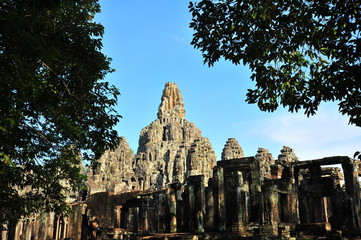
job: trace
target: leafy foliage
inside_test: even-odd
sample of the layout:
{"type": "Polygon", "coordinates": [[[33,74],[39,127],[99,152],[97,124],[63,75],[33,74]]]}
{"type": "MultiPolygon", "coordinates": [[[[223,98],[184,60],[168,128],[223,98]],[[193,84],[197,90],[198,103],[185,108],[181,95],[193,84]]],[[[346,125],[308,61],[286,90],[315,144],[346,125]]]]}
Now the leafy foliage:
{"type": "Polygon", "coordinates": [[[93,21],[94,14],[100,11],[100,7],[96,0],[39,0],[35,1],[21,0],[5,0],[0,2],[0,224],[37,211],[41,208],[51,211],[61,211],[66,210],[64,194],[68,185],[75,189],[84,178],[80,172],[81,154],[84,160],[93,160],[99,158],[104,149],[115,144],[117,133],[113,128],[120,117],[114,109],[119,91],[103,79],[106,74],[113,71],[110,67],[110,59],[101,53],[102,44],[103,26],[93,21]]]}
{"type": "Polygon", "coordinates": [[[193,17],[190,26],[195,32],[193,36],[192,45],[202,51],[204,62],[211,66],[222,57],[236,64],[242,63],[250,67],[253,72],[251,79],[256,81],[256,89],[248,90],[247,97],[247,103],[257,103],[260,109],[264,111],[274,111],[280,105],[287,107],[292,112],[304,109],[307,116],[315,114],[321,101],[339,101],[339,112],[349,115],[350,123],[361,126],[361,71],[360,62],[361,42],[360,38],[361,8],[360,2],[352,0],[339,1],[333,0],[314,1],[304,0],[286,0],[282,1],[272,0],[221,0],[217,1],[203,0],[198,3],[190,3],[189,7],[193,17]]]}

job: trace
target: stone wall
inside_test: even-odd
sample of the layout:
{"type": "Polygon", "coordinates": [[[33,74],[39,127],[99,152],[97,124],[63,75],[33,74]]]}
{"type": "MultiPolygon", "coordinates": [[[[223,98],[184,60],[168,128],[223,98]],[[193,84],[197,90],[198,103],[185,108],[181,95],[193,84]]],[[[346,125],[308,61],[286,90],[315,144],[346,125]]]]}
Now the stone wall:
{"type": "Polygon", "coordinates": [[[274,159],[268,150],[261,148],[254,157],[245,157],[218,161],[213,170],[213,174],[206,183],[204,175],[190,175],[184,184],[176,182],[160,190],[139,192],[125,198],[124,193],[116,195],[103,193],[94,194],[87,200],[88,208],[94,208],[94,216],[98,217],[100,227],[103,231],[112,226],[116,232],[117,227],[139,235],[148,235],[160,233],[188,232],[195,235],[223,239],[216,232],[222,232],[236,236],[243,236],[259,238],[287,239],[293,237],[300,239],[318,238],[341,239],[353,239],[361,234],[359,205],[360,189],[358,178],[360,161],[354,160],[347,157],[335,157],[306,161],[299,161],[292,149],[284,146],[278,158],[274,159]],[[342,187],[342,175],[339,168],[326,165],[341,164],[344,172],[349,176],[342,187]],[[118,217],[118,225],[113,224],[118,217]],[[113,210],[120,209],[121,213],[113,210]]]}
{"type": "Polygon", "coordinates": [[[89,170],[88,181],[89,194],[100,192],[114,192],[118,193],[123,192],[128,192],[136,188],[137,184],[134,171],[132,151],[128,143],[124,137],[119,138],[117,147],[113,150],[107,150],[98,161],[95,167],[89,170]]]}

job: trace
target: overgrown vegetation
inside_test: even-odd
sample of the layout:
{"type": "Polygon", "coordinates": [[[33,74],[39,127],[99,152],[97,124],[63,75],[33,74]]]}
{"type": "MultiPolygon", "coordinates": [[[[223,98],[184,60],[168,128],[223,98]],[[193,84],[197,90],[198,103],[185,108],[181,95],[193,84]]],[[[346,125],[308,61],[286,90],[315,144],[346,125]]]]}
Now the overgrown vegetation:
{"type": "Polygon", "coordinates": [[[80,171],[82,159],[92,161],[100,157],[103,151],[114,144],[117,138],[117,133],[113,128],[120,117],[114,109],[119,91],[103,79],[106,74],[113,71],[110,66],[110,59],[100,52],[102,46],[103,26],[93,21],[95,14],[101,10],[96,0],[39,0],[35,1],[21,0],[5,0],[0,2],[0,224],[7,223],[13,224],[20,218],[43,209],[50,211],[63,211],[67,209],[64,196],[65,186],[69,184],[75,191],[84,177],[80,171]]]}
{"type": "Polygon", "coordinates": [[[353,0],[338,1],[334,0],[311,1],[307,0],[286,0],[282,1],[274,0],[202,0],[198,3],[191,2],[189,8],[193,18],[189,26],[194,30],[192,45],[203,52],[204,62],[211,66],[222,57],[236,64],[242,63],[250,68],[253,72],[251,79],[256,82],[256,88],[248,90],[246,102],[251,103],[256,103],[262,111],[273,111],[280,106],[286,107],[292,112],[304,109],[307,116],[315,114],[321,101],[337,101],[340,113],[348,115],[350,123],[361,127],[361,63],[360,59],[361,45],[360,35],[361,23],[361,3],[353,0]]]}

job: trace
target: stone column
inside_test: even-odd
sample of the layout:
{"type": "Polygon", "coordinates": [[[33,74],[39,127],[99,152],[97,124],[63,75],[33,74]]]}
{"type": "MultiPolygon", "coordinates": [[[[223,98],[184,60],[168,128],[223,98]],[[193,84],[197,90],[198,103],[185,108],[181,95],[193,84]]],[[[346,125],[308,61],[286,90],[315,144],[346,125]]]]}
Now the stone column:
{"type": "MultiPolygon", "coordinates": [[[[80,204],[75,204],[71,206],[73,212],[74,213],[69,215],[69,217],[67,221],[67,233],[66,237],[68,238],[75,239],[85,239],[86,235],[85,228],[87,228],[88,223],[87,212],[87,205],[84,203],[78,203],[80,204]]],[[[50,216],[50,214],[47,214],[47,219],[45,223],[41,223],[40,225],[42,226],[44,224],[44,229],[48,229],[50,224],[49,222],[50,216]]],[[[50,237],[46,237],[43,232],[39,238],[40,239],[47,239],[50,237]]]]}
{"type": "Polygon", "coordinates": [[[121,228],[121,224],[122,224],[121,220],[122,216],[122,205],[117,205],[115,208],[115,217],[116,215],[115,222],[115,228],[121,228]]]}
{"type": "Polygon", "coordinates": [[[166,203],[166,198],[165,194],[161,193],[156,195],[156,203],[155,207],[156,211],[156,217],[157,225],[155,226],[156,230],[158,233],[162,233],[166,232],[167,228],[165,223],[166,221],[166,215],[165,217],[166,211],[165,207],[166,203]]]}
{"type": "Polygon", "coordinates": [[[147,210],[148,204],[148,199],[142,199],[139,215],[139,220],[138,233],[143,234],[147,234],[148,232],[148,208],[147,210]]]}
{"type": "MultiPolygon", "coordinates": [[[[20,220],[13,223],[15,224],[13,225],[10,221],[9,226],[9,239],[20,239],[20,237],[23,233],[24,223],[26,220],[20,220]],[[11,226],[14,226],[14,231],[15,232],[11,231],[11,226]],[[16,235],[10,235],[11,232],[12,234],[12,232],[16,235]]],[[[25,238],[25,234],[23,237],[25,238]]]]}
{"type": "Polygon", "coordinates": [[[44,227],[40,225],[40,217],[42,217],[38,215],[34,220],[33,229],[33,240],[38,240],[39,238],[39,229],[44,227]]]}
{"type": "Polygon", "coordinates": [[[215,217],[214,222],[217,229],[215,230],[220,231],[225,231],[226,229],[226,214],[225,210],[224,183],[224,172],[222,167],[218,166],[214,168],[214,179],[213,192],[215,209],[215,217]]]}
{"type": "Polygon", "coordinates": [[[190,232],[190,223],[189,225],[190,217],[189,194],[189,188],[187,184],[184,189],[183,197],[183,201],[182,218],[182,231],[185,232],[190,232]]]}
{"type": "Polygon", "coordinates": [[[47,239],[52,239],[54,238],[53,234],[55,219],[54,221],[55,217],[55,216],[54,212],[50,212],[47,220],[47,228],[46,235],[47,239]]]}
{"type": "Polygon", "coordinates": [[[171,233],[173,233],[177,232],[177,213],[176,198],[174,190],[170,188],[168,188],[167,191],[167,195],[169,210],[170,219],[169,217],[170,222],[169,223],[170,227],[169,228],[171,233]]]}
{"type": "Polygon", "coordinates": [[[129,208],[128,208],[126,216],[126,225],[125,227],[128,231],[133,232],[137,232],[138,230],[138,225],[140,225],[139,220],[139,216],[138,218],[139,212],[139,208],[137,207],[131,207],[129,208]]]}
{"type": "Polygon", "coordinates": [[[245,224],[248,217],[247,205],[248,199],[247,200],[248,190],[247,183],[243,183],[243,175],[241,171],[236,171],[233,176],[235,181],[236,187],[236,198],[232,201],[234,201],[234,218],[232,222],[232,231],[236,233],[240,233],[245,232],[245,224]]]}
{"type": "Polygon", "coordinates": [[[196,211],[195,204],[195,192],[194,185],[188,183],[187,188],[187,201],[188,213],[186,217],[190,220],[189,221],[188,228],[190,232],[195,232],[195,222],[194,215],[196,211]]]}
{"type": "MultiPolygon", "coordinates": [[[[215,225],[214,224],[214,217],[215,213],[214,208],[213,186],[213,182],[211,181],[209,181],[208,186],[205,190],[206,198],[206,208],[205,223],[205,227],[209,230],[211,231],[214,230],[215,225]]],[[[212,180],[211,178],[210,180],[212,180]]]]}
{"type": "Polygon", "coordinates": [[[279,198],[276,185],[272,182],[270,181],[266,181],[269,182],[262,186],[263,198],[263,210],[262,215],[263,215],[262,219],[263,219],[261,230],[261,234],[268,236],[278,236],[279,211],[278,208],[279,202],[279,198]]]}
{"type": "Polygon", "coordinates": [[[31,234],[33,234],[32,229],[33,231],[33,221],[32,216],[27,220],[26,221],[26,229],[24,229],[26,233],[25,234],[27,240],[32,240],[33,235],[31,234]]]}
{"type": "Polygon", "coordinates": [[[189,225],[190,227],[190,231],[194,233],[200,233],[204,232],[204,226],[205,204],[205,197],[204,176],[202,175],[198,175],[196,176],[190,176],[188,179],[188,186],[187,184],[188,192],[188,201],[190,217],[189,225]]]}
{"type": "MultiPolygon", "coordinates": [[[[176,219],[176,231],[179,232],[184,232],[184,226],[183,228],[184,223],[183,218],[183,188],[182,184],[179,183],[181,182],[175,182],[170,185],[173,190],[175,199],[175,203],[176,219]]],[[[188,223],[188,218],[187,221],[188,223]]]]}
{"type": "Polygon", "coordinates": [[[64,237],[64,219],[62,215],[60,218],[59,216],[59,229],[57,238],[59,239],[63,239],[64,237]]]}
{"type": "Polygon", "coordinates": [[[199,233],[205,232],[204,231],[204,226],[205,206],[205,188],[204,177],[202,174],[201,176],[197,176],[196,187],[196,207],[198,211],[197,212],[197,219],[196,232],[199,233]]]}
{"type": "Polygon", "coordinates": [[[349,197],[351,204],[350,203],[351,211],[350,216],[347,217],[352,234],[357,234],[361,233],[361,218],[360,213],[361,209],[360,194],[360,185],[358,179],[358,167],[361,162],[357,160],[353,160],[349,158],[345,158],[342,162],[342,166],[344,173],[346,192],[349,197]]]}

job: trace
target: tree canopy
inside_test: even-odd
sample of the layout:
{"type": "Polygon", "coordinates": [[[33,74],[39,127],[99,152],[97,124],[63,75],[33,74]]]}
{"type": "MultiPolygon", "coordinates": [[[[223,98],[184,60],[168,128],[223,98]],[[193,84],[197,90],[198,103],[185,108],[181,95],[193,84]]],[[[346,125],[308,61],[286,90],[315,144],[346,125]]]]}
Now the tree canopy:
{"type": "Polygon", "coordinates": [[[339,111],[349,116],[349,123],[361,126],[361,80],[360,54],[361,50],[360,29],[361,20],[360,1],[346,0],[342,1],[332,0],[313,1],[307,0],[219,0],[203,0],[198,3],[190,3],[189,9],[192,14],[191,28],[195,31],[193,36],[192,45],[203,52],[204,62],[211,66],[222,57],[236,64],[242,63],[252,70],[251,79],[255,81],[257,88],[248,90],[246,102],[251,103],[257,103],[260,109],[264,111],[274,111],[280,104],[291,112],[304,109],[307,116],[315,114],[321,101],[337,101],[339,105],[339,111]]]}
{"type": "Polygon", "coordinates": [[[114,109],[119,91],[103,79],[106,74],[113,71],[110,66],[110,59],[100,52],[102,47],[103,26],[93,21],[95,14],[101,10],[97,0],[3,0],[0,4],[0,224],[13,220],[37,211],[41,208],[50,211],[62,211],[66,208],[64,193],[66,184],[75,188],[83,178],[79,165],[82,160],[93,160],[98,158],[107,147],[113,146],[117,138],[117,133],[113,128],[121,116],[114,109]]]}

